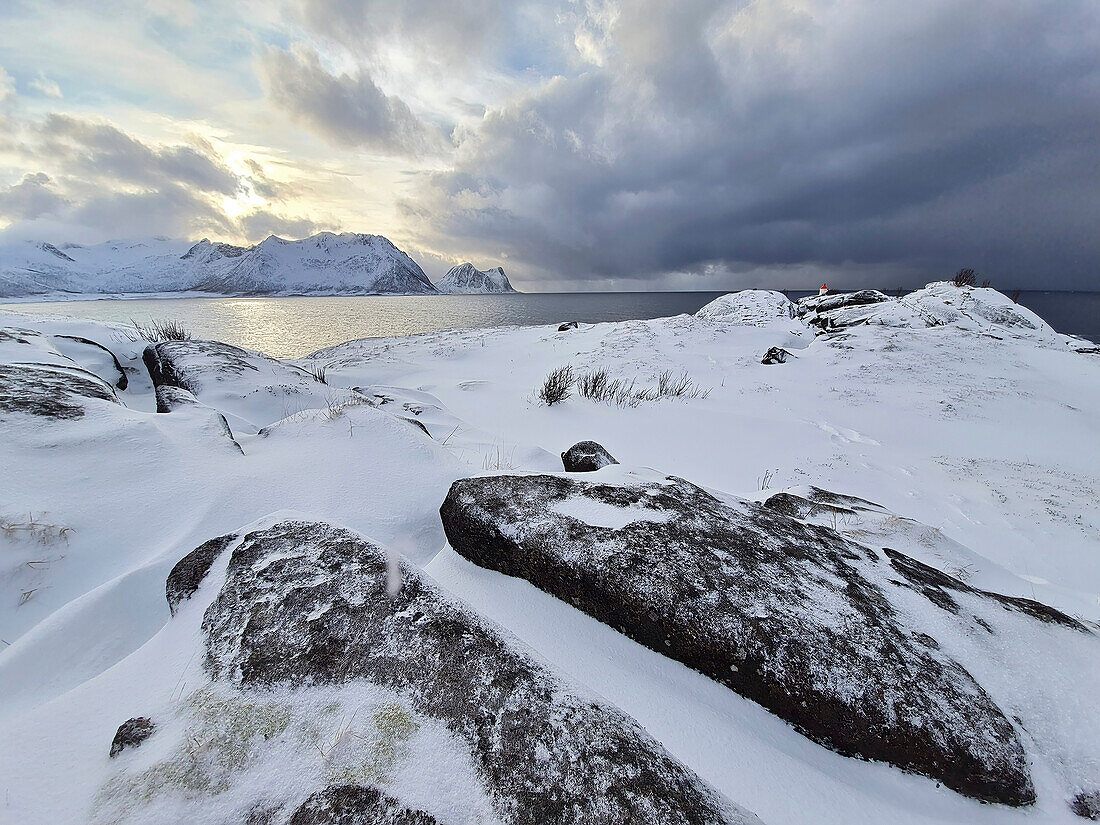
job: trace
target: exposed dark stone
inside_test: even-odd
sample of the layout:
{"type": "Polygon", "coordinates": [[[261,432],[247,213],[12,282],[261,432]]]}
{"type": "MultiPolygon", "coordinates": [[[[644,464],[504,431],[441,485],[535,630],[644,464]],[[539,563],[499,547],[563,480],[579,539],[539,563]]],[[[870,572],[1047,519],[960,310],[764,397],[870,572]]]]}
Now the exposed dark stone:
{"type": "Polygon", "coordinates": [[[189,391],[177,386],[168,384],[155,385],[155,393],[158,413],[167,413],[177,408],[188,406],[198,406],[199,402],[189,391]]]}
{"type": "Polygon", "coordinates": [[[957,613],[959,604],[946,592],[950,590],[980,595],[995,600],[1007,609],[1024,613],[1038,620],[1062,625],[1086,633],[1092,633],[1084,624],[1054,608],[1030,599],[1003,595],[971,587],[960,580],[908,556],[889,548],[883,548],[892,565],[912,586],[939,606],[957,613]]]}
{"type": "Polygon", "coordinates": [[[355,785],[331,786],[310,796],[297,810],[291,818],[289,825],[437,825],[437,819],[424,812],[407,808],[375,788],[355,785]]]}
{"type": "Polygon", "coordinates": [[[166,598],[172,615],[176,614],[179,603],[191,597],[198,588],[216,559],[234,540],[238,538],[237,534],[227,534],[209,540],[187,554],[171,570],[166,581],[166,598]]]}
{"type": "Polygon", "coordinates": [[[363,678],[401,693],[417,712],[440,719],[468,747],[504,821],[512,823],[577,825],[593,822],[713,823],[754,822],[755,818],[731,805],[670,756],[633,720],[599,700],[578,696],[572,688],[469,609],[440,593],[419,571],[402,562],[400,590],[389,596],[386,552],[355,533],[323,523],[285,522],[245,536],[230,558],[224,586],[204,615],[205,666],[210,676],[243,685],[334,683],[363,678]]]}
{"type": "Polygon", "coordinates": [[[216,341],[186,340],[182,341],[168,341],[148,346],[143,352],[143,358],[155,386],[167,385],[182,388],[198,396],[200,388],[200,377],[204,374],[212,376],[239,376],[250,370],[257,371],[258,367],[249,360],[263,357],[234,346],[216,341]]]}
{"type": "Polygon", "coordinates": [[[112,742],[109,755],[112,759],[127,748],[136,748],[154,733],[156,726],[148,717],[133,717],[119,726],[112,742]]]}
{"type": "Polygon", "coordinates": [[[0,364],[0,413],[16,412],[57,419],[79,419],[85,414],[85,400],[94,399],[119,403],[110,385],[95,375],[82,369],[44,364],[0,364]]]}
{"type": "Polygon", "coordinates": [[[890,297],[876,290],[861,290],[852,293],[830,294],[823,296],[813,296],[799,300],[797,307],[800,314],[804,314],[808,311],[822,313],[846,307],[861,306],[889,301],[890,297]]]}
{"type": "Polygon", "coordinates": [[[579,326],[578,322],[574,321],[572,322],[567,322],[560,324],[558,328],[558,332],[562,332],[567,331],[570,329],[577,329],[579,326]]]}
{"type": "Polygon", "coordinates": [[[1070,803],[1070,807],[1073,813],[1083,818],[1095,821],[1100,821],[1100,791],[1093,791],[1089,792],[1082,792],[1076,795],[1070,803]]]}
{"type": "Polygon", "coordinates": [[[110,349],[103,345],[97,342],[80,336],[56,335],[55,337],[74,341],[99,348],[110,355],[115,366],[119,373],[119,377],[116,383],[116,387],[121,390],[125,390],[128,385],[128,378],[124,369],[118,359],[110,349]]]}
{"type": "Polygon", "coordinates": [[[772,347],[767,350],[762,359],[761,363],[765,365],[778,364],[785,363],[787,358],[790,353],[786,350],[780,347],[772,347]]]}
{"type": "Polygon", "coordinates": [[[906,627],[871,573],[882,579],[882,560],[827,528],[808,525],[750,501],[728,505],[680,478],[610,485],[566,476],[487,477],[455,481],[440,511],[450,545],[464,557],[484,567],[521,577],[656,651],[676,659],[762,704],[811,738],[843,754],[881,760],[931,777],[960,792],[984,801],[1026,806],[1036,799],[1022,746],[1011,723],[967,671],[947,654],[913,638],[922,628],[906,627]],[[620,529],[594,526],[556,511],[559,504],[578,497],[612,508],[629,508],[638,518],[620,529]]]}
{"type": "Polygon", "coordinates": [[[591,472],[606,466],[619,463],[608,451],[595,441],[587,440],[577,443],[561,454],[564,470],[571,472],[591,472]]]}

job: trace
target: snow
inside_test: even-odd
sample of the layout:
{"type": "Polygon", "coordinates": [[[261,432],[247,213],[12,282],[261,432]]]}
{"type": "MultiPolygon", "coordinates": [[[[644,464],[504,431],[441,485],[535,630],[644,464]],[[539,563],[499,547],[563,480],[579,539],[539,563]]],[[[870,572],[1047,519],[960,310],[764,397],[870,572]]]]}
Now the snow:
{"type": "Polygon", "coordinates": [[[515,292],[501,267],[497,267],[484,271],[476,269],[471,263],[467,262],[449,270],[446,276],[435,286],[440,292],[450,294],[478,294],[515,292]]]}
{"type": "MultiPolygon", "coordinates": [[[[91,246],[65,245],[61,248],[48,243],[12,242],[0,248],[0,296],[15,298],[32,296],[51,298],[119,294],[208,293],[219,294],[278,295],[433,294],[437,291],[418,264],[382,235],[324,232],[293,242],[272,235],[253,247],[237,247],[204,239],[196,243],[158,239],[131,242],[113,241],[91,246]]],[[[463,291],[511,291],[501,269],[483,274],[485,290],[469,284],[463,291]]]]}
{"type": "MultiPolygon", "coordinates": [[[[199,380],[198,409],[160,414],[140,355],[147,342],[130,342],[117,325],[0,313],[0,326],[35,331],[28,344],[0,343],[0,364],[37,362],[89,371],[113,387],[118,374],[105,352],[56,335],[84,337],[112,350],[130,380],[114,402],[90,398],[81,419],[57,420],[0,411],[0,518],[53,526],[44,540],[19,529],[0,535],[0,820],[27,823],[119,821],[216,821],[232,800],[260,781],[298,795],[320,786],[321,761],[275,737],[258,752],[252,768],[228,774],[226,796],[200,817],[179,796],[163,796],[147,809],[122,791],[94,808],[111,781],[173,758],[195,710],[186,700],[210,686],[194,653],[201,615],[224,575],[225,558],[171,622],[163,593],[167,572],[201,542],[284,511],[353,528],[423,567],[441,586],[517,636],[555,667],[636,718],[652,736],[722,793],[770,823],[1079,823],[1065,804],[1072,780],[1100,783],[1097,638],[1065,629],[1052,651],[1049,628],[1006,610],[997,637],[973,634],[914,592],[906,608],[942,625],[940,638],[1008,714],[1021,713],[1039,803],[1023,811],[983,805],[883,764],[848,759],[817,746],[762,708],[517,579],[476,567],[446,547],[437,509],[454,479],[484,473],[561,471],[560,452],[579,440],[597,440],[624,464],[592,473],[593,479],[679,475],[721,496],[763,499],[782,490],[804,495],[808,485],[867,499],[883,508],[810,519],[872,548],[891,547],[988,590],[1036,599],[1090,622],[1100,618],[1100,360],[994,290],[934,284],[902,299],[840,310],[866,320],[835,333],[817,334],[775,292],[723,297],[693,316],[584,326],[563,336],[552,327],[457,330],[407,338],[349,342],[300,361],[298,367],[327,366],[326,385],[301,370],[250,354],[258,372],[244,383],[199,380]],[[547,372],[567,363],[652,385],[662,371],[686,372],[711,395],[620,407],[574,396],[549,408],[534,396],[547,372]],[[120,722],[138,715],[157,715],[166,725],[138,750],[107,759],[111,738],[120,722]],[[210,425],[203,407],[225,415],[243,455],[210,425]],[[759,364],[771,345],[799,355],[783,364],[759,364]],[[355,387],[372,403],[348,403],[355,387]]],[[[486,812],[484,792],[446,733],[425,724],[387,787],[399,799],[458,823],[486,812]]],[[[176,261],[190,246],[158,242],[143,248],[69,248],[26,252],[38,282],[83,288],[106,258],[176,261]]],[[[393,698],[353,685],[261,701],[287,704],[294,725],[318,724],[329,704],[359,721],[393,698]]],[[[590,524],[617,528],[634,517],[627,508],[566,513],[590,524]]],[[[148,287],[181,286],[168,265],[149,276],[148,287]]]]}

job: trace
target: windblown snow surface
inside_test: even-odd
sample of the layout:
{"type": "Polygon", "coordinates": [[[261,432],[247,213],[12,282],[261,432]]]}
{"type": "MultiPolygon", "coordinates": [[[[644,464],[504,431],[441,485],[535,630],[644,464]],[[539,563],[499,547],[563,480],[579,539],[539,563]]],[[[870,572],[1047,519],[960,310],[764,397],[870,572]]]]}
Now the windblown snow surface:
{"type": "MultiPolygon", "coordinates": [[[[595,439],[622,463],[590,474],[612,482],[639,472],[684,477],[728,501],[823,489],[875,502],[876,506],[814,512],[806,518],[871,548],[893,548],[977,587],[1050,604],[1097,630],[1100,605],[1100,357],[992,291],[936,284],[905,298],[849,307],[792,306],[778,293],[748,292],[722,298],[693,316],[592,325],[460,330],[408,338],[352,341],[291,364],[223,345],[169,342],[161,347],[181,371],[159,405],[143,352],[150,342],[129,340],[121,327],[88,321],[0,313],[0,719],[0,822],[244,822],[240,806],[267,787],[303,794],[319,791],[348,764],[359,765],[387,719],[399,719],[400,747],[390,747],[377,782],[393,799],[448,822],[497,822],[489,793],[463,745],[437,721],[407,715],[399,695],[358,683],[241,692],[213,682],[204,670],[199,623],[227,577],[228,551],[218,558],[196,593],[170,618],[164,580],[177,561],[210,538],[264,528],[286,518],[324,521],[356,531],[415,565],[446,593],[495,624],[565,680],[621,709],[702,780],[767,823],[1072,823],[1071,797],[1100,788],[1100,644],[1096,635],[1065,630],[1066,649],[1046,648],[1052,635],[1009,617],[1019,636],[960,635],[940,609],[915,595],[903,608],[944,627],[945,643],[1008,715],[1018,709],[1029,726],[1020,732],[1038,801],[1021,809],[978,803],[920,776],[827,751],[749,700],[518,579],[477,567],[447,547],[438,511],[453,480],[477,474],[562,472],[559,454],[577,441],[595,439]],[[535,394],[548,372],[565,364],[654,387],[661,372],[684,373],[710,394],[618,405],[579,396],[545,407],[535,394]],[[201,796],[157,778],[205,742],[235,759],[203,765],[201,796]],[[119,724],[141,715],[155,719],[158,731],[138,749],[107,757],[119,724]],[[770,346],[792,353],[784,364],[760,364],[770,346]],[[49,392],[24,392],[29,375],[49,392]]],[[[614,529],[636,515],[565,504],[566,515],[614,529]]]]}

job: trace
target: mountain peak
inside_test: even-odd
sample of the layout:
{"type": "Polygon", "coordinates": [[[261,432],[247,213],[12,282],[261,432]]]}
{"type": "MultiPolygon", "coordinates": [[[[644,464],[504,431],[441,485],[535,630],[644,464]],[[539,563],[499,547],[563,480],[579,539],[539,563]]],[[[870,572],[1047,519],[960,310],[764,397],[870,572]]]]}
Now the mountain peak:
{"type": "Polygon", "coordinates": [[[452,268],[447,274],[435,287],[443,293],[456,294],[512,293],[516,291],[509,282],[502,267],[498,266],[484,271],[478,269],[469,261],[452,268]]]}

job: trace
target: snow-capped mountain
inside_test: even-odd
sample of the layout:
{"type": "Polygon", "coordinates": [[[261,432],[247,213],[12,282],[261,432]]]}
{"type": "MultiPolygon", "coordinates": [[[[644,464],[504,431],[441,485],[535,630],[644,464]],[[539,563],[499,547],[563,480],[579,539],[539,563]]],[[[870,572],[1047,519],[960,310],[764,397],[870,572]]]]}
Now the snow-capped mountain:
{"type": "Polygon", "coordinates": [[[503,268],[497,267],[483,271],[476,269],[472,263],[466,262],[449,270],[447,274],[435,287],[441,292],[451,294],[511,293],[516,291],[510,284],[503,268]]]}
{"type": "Polygon", "coordinates": [[[195,244],[158,238],[141,242],[113,241],[91,246],[23,242],[0,247],[0,298],[56,294],[97,294],[199,291],[226,294],[431,294],[437,291],[418,264],[382,235],[324,232],[296,242],[272,236],[250,248],[203,240],[195,244]]]}

